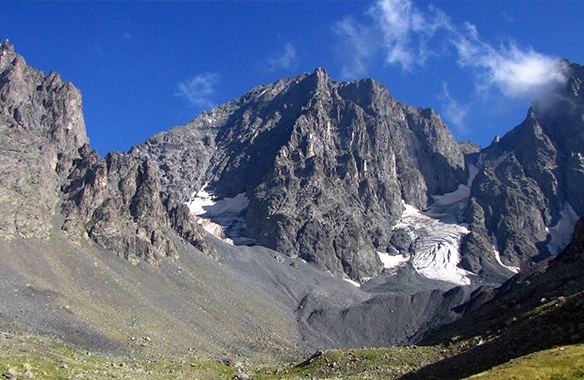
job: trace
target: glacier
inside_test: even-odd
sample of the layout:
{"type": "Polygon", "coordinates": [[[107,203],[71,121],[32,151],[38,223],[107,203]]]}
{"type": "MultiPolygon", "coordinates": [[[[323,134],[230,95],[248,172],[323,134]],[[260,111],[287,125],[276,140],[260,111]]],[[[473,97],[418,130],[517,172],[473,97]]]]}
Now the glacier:
{"type": "Polygon", "coordinates": [[[458,285],[469,285],[471,273],[457,266],[461,262],[460,243],[463,237],[469,233],[468,226],[460,221],[469,199],[472,182],[479,171],[478,167],[470,164],[467,184],[459,184],[458,188],[453,192],[432,196],[433,202],[431,206],[422,211],[404,201],[405,209],[397,223],[393,227],[394,231],[401,229],[407,233],[412,243],[410,247],[410,257],[405,257],[400,255],[394,256],[384,253],[378,252],[379,257],[386,269],[405,265],[409,262],[420,275],[430,279],[446,281],[458,285]]]}
{"type": "MultiPolygon", "coordinates": [[[[439,212],[431,207],[426,211],[422,212],[413,206],[404,203],[405,209],[400,219],[393,229],[403,229],[409,235],[412,242],[410,249],[411,253],[408,261],[421,276],[431,279],[446,281],[458,285],[471,285],[470,273],[457,266],[461,259],[459,248],[461,239],[469,232],[466,225],[459,223],[453,214],[439,212]]],[[[463,200],[452,196],[457,199],[455,203],[459,203],[463,200]]],[[[443,203],[439,206],[453,206],[443,203]]],[[[457,204],[456,208],[461,207],[457,204]]]]}
{"type": "Polygon", "coordinates": [[[213,191],[204,185],[202,189],[193,193],[190,200],[186,204],[189,208],[191,214],[195,217],[197,221],[206,231],[215,236],[230,244],[247,244],[249,239],[240,238],[240,233],[244,227],[244,221],[241,215],[249,205],[249,200],[243,192],[232,198],[219,198],[214,195],[213,191]]]}

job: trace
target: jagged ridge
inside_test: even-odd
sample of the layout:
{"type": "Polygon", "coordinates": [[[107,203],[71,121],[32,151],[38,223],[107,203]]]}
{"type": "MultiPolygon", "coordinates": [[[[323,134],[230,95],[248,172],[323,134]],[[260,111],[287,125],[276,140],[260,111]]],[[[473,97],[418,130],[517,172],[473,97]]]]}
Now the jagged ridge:
{"type": "Polygon", "coordinates": [[[432,110],[413,108],[395,101],[384,87],[370,79],[349,83],[340,83],[330,80],[322,68],[315,72],[257,87],[238,99],[203,114],[188,125],[157,135],[132,149],[130,153],[155,162],[161,174],[163,187],[186,202],[206,185],[219,197],[232,197],[244,192],[250,202],[246,211],[244,235],[270,248],[317,263],[329,271],[359,280],[378,275],[383,267],[375,251],[385,252],[390,244],[391,226],[403,210],[403,200],[422,209],[428,204],[430,195],[454,190],[466,177],[462,152],[447,128],[432,110]]]}

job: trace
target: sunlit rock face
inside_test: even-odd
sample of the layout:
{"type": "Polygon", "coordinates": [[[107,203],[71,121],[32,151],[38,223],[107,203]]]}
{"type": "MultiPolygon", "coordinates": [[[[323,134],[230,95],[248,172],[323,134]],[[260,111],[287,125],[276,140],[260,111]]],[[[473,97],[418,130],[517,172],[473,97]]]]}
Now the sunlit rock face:
{"type": "Polygon", "coordinates": [[[584,198],[580,195],[584,185],[584,99],[582,89],[584,77],[584,66],[565,62],[569,71],[567,81],[533,103],[524,122],[475,156],[473,162],[480,169],[473,183],[470,204],[466,220],[470,225],[470,233],[462,244],[463,266],[469,271],[491,275],[523,267],[557,253],[564,248],[569,241],[576,221],[584,214],[584,198]],[[488,257],[489,245],[496,254],[488,257]]]}
{"type": "Polygon", "coordinates": [[[12,45],[7,41],[0,46],[0,138],[2,142],[0,152],[0,237],[9,240],[17,238],[49,239],[54,228],[63,229],[75,243],[89,238],[110,251],[133,261],[143,259],[153,263],[164,256],[177,257],[177,252],[172,236],[176,234],[203,251],[213,254],[211,247],[205,240],[204,231],[190,218],[187,207],[161,192],[158,178],[152,165],[133,156],[112,152],[102,159],[97,152],[90,150],[83,117],[81,94],[71,83],[62,81],[55,71],[47,75],[28,66],[22,56],[16,54],[12,45]]]}
{"type": "MultiPolygon", "coordinates": [[[[385,268],[377,252],[389,251],[393,226],[404,210],[404,202],[423,210],[432,200],[431,195],[452,192],[467,179],[462,151],[438,116],[431,109],[417,109],[395,101],[385,88],[369,79],[348,83],[331,81],[322,68],[315,72],[257,87],[240,98],[205,113],[186,126],[156,135],[131,150],[132,154],[156,162],[164,188],[191,205],[195,204],[201,190],[210,191],[216,201],[244,196],[250,202],[236,215],[241,221],[237,228],[213,230],[231,239],[245,237],[247,244],[251,241],[316,263],[332,273],[361,281],[379,274],[385,268]]],[[[222,218],[209,212],[203,223],[208,226],[222,218]]]]}
{"type": "Polygon", "coordinates": [[[2,145],[0,152],[0,213],[0,237],[11,239],[16,237],[33,238],[48,238],[52,226],[51,221],[57,204],[60,181],[65,177],[73,158],[77,156],[77,150],[87,142],[81,104],[81,93],[70,83],[62,81],[58,74],[54,72],[47,75],[28,66],[22,56],[15,53],[13,45],[6,41],[0,47],[0,138],[2,145]]]}

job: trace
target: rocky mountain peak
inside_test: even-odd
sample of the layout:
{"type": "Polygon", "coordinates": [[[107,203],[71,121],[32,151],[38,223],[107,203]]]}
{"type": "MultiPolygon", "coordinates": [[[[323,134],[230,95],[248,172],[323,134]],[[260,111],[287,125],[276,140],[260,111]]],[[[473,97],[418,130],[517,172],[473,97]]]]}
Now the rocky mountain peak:
{"type": "Polygon", "coordinates": [[[584,187],[584,167],[580,159],[584,153],[584,103],[580,89],[584,76],[584,67],[567,61],[561,61],[568,74],[566,84],[559,84],[537,98],[529,109],[524,122],[482,151],[476,164],[480,169],[472,188],[472,196],[484,211],[484,218],[475,213],[474,221],[481,220],[481,226],[472,227],[467,241],[488,242],[485,247],[466,250],[467,259],[489,249],[491,244],[500,262],[507,266],[528,267],[534,260],[539,261],[560,251],[570,240],[572,230],[578,218],[584,214],[584,204],[576,189],[584,187]]]}
{"type": "Polygon", "coordinates": [[[384,269],[376,251],[385,252],[389,245],[391,226],[401,214],[404,201],[423,209],[431,200],[430,195],[453,191],[466,177],[463,154],[447,128],[432,110],[416,109],[395,101],[386,89],[371,79],[341,83],[331,80],[322,68],[311,73],[256,87],[238,99],[205,113],[185,127],[172,130],[133,148],[131,153],[155,162],[162,179],[162,187],[188,203],[199,202],[197,194],[203,189],[218,200],[244,196],[250,202],[239,218],[238,226],[223,225],[223,233],[234,231],[262,245],[315,262],[332,272],[360,279],[377,275],[384,269]]]}
{"type": "Polygon", "coordinates": [[[71,83],[63,81],[58,73],[52,72],[47,75],[28,66],[22,57],[14,52],[14,47],[7,41],[1,46],[0,61],[0,137],[6,148],[0,150],[0,174],[3,179],[0,189],[0,209],[4,216],[0,222],[0,237],[11,239],[18,237],[48,239],[53,228],[63,228],[73,240],[88,237],[113,252],[130,259],[140,257],[154,263],[163,256],[177,256],[172,235],[176,234],[201,249],[211,253],[210,246],[205,242],[202,230],[191,220],[183,218],[186,206],[180,207],[167,195],[160,192],[158,175],[151,164],[129,155],[111,153],[104,159],[90,149],[83,118],[81,94],[71,83]],[[65,218],[62,225],[54,226],[53,216],[60,212],[65,218]]]}
{"type": "Polygon", "coordinates": [[[13,56],[15,55],[14,48],[13,44],[10,43],[8,39],[7,38],[0,46],[0,70],[3,71],[5,70],[7,65],[11,64],[13,60],[13,56]]]}
{"type": "Polygon", "coordinates": [[[42,72],[29,67],[22,56],[15,53],[13,45],[6,41],[2,46],[2,50],[0,58],[0,79],[2,86],[0,93],[0,98],[3,102],[3,112],[12,118],[15,126],[26,129],[40,131],[53,142],[62,153],[72,157],[76,156],[79,148],[88,142],[83,116],[81,94],[71,83],[62,81],[58,73],[52,72],[46,77],[42,72]]]}
{"type": "Polygon", "coordinates": [[[317,82],[319,86],[327,85],[330,79],[325,69],[321,67],[317,67],[312,75],[316,76],[317,82]]]}

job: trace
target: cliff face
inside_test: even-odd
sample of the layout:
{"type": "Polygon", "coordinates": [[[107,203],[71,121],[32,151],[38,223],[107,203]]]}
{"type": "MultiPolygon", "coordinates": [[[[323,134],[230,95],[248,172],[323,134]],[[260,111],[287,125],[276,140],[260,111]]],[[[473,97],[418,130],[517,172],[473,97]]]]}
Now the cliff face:
{"type": "Polygon", "coordinates": [[[463,246],[464,264],[465,268],[479,273],[490,264],[487,252],[499,251],[501,261],[508,266],[525,267],[531,263],[557,253],[568,243],[574,226],[579,217],[584,215],[584,203],[580,194],[584,181],[584,101],[581,84],[584,79],[584,67],[566,62],[569,78],[566,84],[534,102],[524,122],[480,153],[474,163],[480,169],[473,183],[468,218],[472,230],[463,246]]]}
{"type": "Polygon", "coordinates": [[[2,181],[0,188],[0,207],[3,217],[0,221],[0,237],[10,240],[16,237],[48,239],[53,225],[53,215],[61,213],[66,217],[62,227],[75,241],[88,236],[106,249],[128,258],[142,257],[150,262],[164,256],[177,256],[173,241],[173,230],[199,248],[211,252],[211,246],[204,241],[204,231],[188,217],[188,209],[168,196],[160,193],[158,181],[149,163],[140,161],[131,156],[113,152],[103,159],[94,151],[90,151],[83,118],[80,92],[70,83],[61,81],[59,75],[53,72],[46,76],[40,71],[30,68],[8,41],[1,45],[0,66],[0,135],[3,142],[0,149],[0,174],[2,181]]]}
{"type": "Polygon", "coordinates": [[[395,101],[386,89],[371,79],[341,83],[331,80],[323,69],[257,87],[237,99],[204,113],[187,125],[159,134],[132,148],[129,154],[111,153],[102,158],[90,150],[84,126],[80,92],[53,72],[47,76],[27,65],[8,42],[2,45],[0,61],[0,133],[3,139],[1,159],[0,211],[7,216],[0,221],[0,237],[49,237],[55,213],[66,216],[61,226],[75,240],[88,237],[120,256],[154,262],[165,256],[176,257],[175,235],[213,255],[200,223],[210,232],[241,244],[257,244],[316,263],[331,273],[362,281],[409,261],[421,275],[465,285],[472,278],[500,283],[518,270],[561,250],[569,240],[571,230],[584,209],[580,190],[584,184],[584,104],[582,92],[583,67],[566,61],[569,74],[566,84],[534,102],[523,123],[487,148],[456,143],[448,129],[431,109],[417,109],[395,101]],[[427,212],[410,209],[404,215],[404,204],[427,212]]]}
{"type": "Polygon", "coordinates": [[[58,193],[61,179],[65,177],[71,165],[72,158],[77,155],[77,150],[87,142],[81,104],[81,93],[69,83],[61,81],[59,75],[53,72],[46,77],[43,73],[27,66],[23,58],[15,53],[13,46],[7,41],[0,48],[0,138],[3,142],[0,153],[0,175],[3,179],[0,188],[0,208],[4,216],[0,222],[0,236],[9,239],[19,236],[28,238],[33,237],[47,238],[52,225],[51,219],[58,201],[58,193]]]}
{"type": "Polygon", "coordinates": [[[132,149],[130,154],[153,161],[161,174],[163,188],[185,201],[193,201],[200,190],[212,192],[217,199],[232,198],[243,193],[250,204],[242,214],[245,224],[237,229],[238,233],[262,245],[315,262],[334,273],[344,273],[357,280],[378,275],[383,267],[375,251],[386,252],[390,243],[392,226],[403,210],[403,202],[422,208],[428,204],[429,195],[452,191],[466,178],[463,154],[447,128],[432,110],[413,108],[395,101],[384,87],[370,79],[349,83],[340,83],[330,80],[323,69],[318,69],[312,73],[255,88],[240,98],[203,114],[188,125],[157,135],[132,149]]]}

